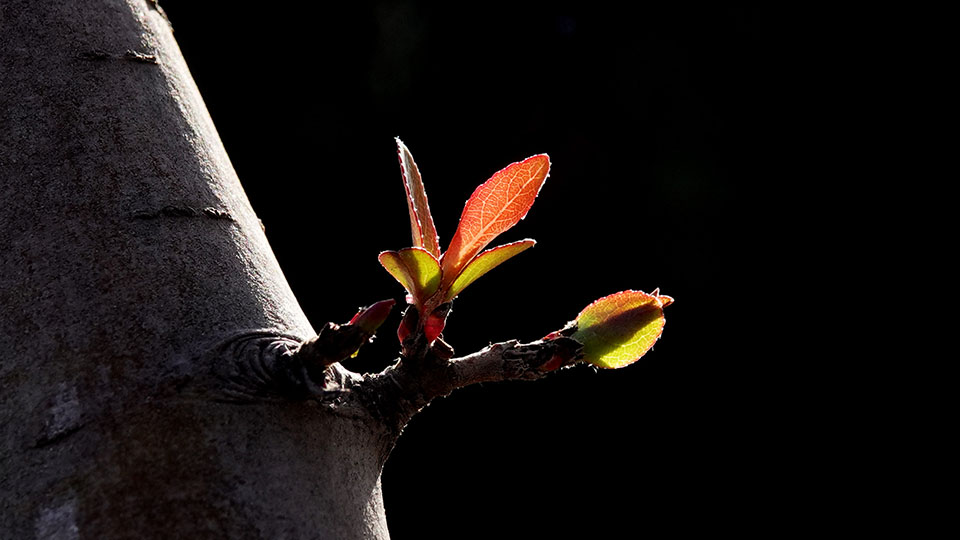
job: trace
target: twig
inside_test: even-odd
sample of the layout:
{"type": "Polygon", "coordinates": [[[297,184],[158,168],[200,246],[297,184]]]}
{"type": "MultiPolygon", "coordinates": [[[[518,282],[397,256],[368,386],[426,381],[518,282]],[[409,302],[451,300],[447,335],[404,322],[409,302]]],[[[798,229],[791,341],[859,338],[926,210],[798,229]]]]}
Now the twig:
{"type": "Polygon", "coordinates": [[[454,390],[478,383],[512,380],[536,380],[562,367],[570,366],[582,357],[582,345],[572,338],[560,336],[553,339],[522,344],[515,340],[493,344],[475,353],[459,358],[444,358],[449,348],[438,339],[421,358],[405,358],[377,375],[367,376],[358,384],[357,393],[365,397],[368,407],[384,420],[399,430],[415,414],[436,398],[450,394],[454,390]]]}

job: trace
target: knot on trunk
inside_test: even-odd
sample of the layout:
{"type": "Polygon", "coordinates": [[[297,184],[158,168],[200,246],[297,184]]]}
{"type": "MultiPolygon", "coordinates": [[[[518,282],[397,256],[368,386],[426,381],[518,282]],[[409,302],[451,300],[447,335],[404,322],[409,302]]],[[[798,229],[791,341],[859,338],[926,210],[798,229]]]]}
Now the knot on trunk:
{"type": "Polygon", "coordinates": [[[324,402],[336,402],[348,391],[354,377],[336,363],[356,350],[366,338],[353,327],[328,323],[315,338],[303,342],[292,336],[268,330],[251,331],[229,339],[216,348],[217,360],[214,364],[216,379],[220,381],[217,398],[230,401],[255,401],[267,399],[296,400],[313,399],[324,402]]]}

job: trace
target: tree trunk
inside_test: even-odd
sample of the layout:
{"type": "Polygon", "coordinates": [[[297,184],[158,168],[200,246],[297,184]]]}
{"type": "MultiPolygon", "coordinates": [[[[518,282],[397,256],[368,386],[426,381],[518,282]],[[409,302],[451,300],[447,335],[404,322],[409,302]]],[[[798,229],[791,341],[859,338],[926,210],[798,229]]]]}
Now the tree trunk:
{"type": "Polygon", "coordinates": [[[289,288],[233,170],[161,10],[149,0],[78,0],[71,2],[4,0],[0,5],[0,301],[2,309],[0,376],[0,538],[388,538],[378,477],[397,430],[360,407],[334,407],[320,400],[294,400],[230,391],[230,387],[274,376],[262,356],[315,335],[289,288]]]}

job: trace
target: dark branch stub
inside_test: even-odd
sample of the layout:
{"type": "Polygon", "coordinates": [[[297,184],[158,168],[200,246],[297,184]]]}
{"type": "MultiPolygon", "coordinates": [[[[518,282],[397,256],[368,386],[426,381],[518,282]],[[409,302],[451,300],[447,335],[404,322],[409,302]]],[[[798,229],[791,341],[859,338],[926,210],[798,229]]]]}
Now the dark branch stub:
{"type": "Polygon", "coordinates": [[[358,326],[352,325],[339,325],[328,321],[320,331],[317,336],[302,343],[299,348],[291,353],[292,360],[302,365],[314,380],[319,381],[324,380],[324,372],[329,366],[347,359],[357,351],[371,336],[358,326]]]}

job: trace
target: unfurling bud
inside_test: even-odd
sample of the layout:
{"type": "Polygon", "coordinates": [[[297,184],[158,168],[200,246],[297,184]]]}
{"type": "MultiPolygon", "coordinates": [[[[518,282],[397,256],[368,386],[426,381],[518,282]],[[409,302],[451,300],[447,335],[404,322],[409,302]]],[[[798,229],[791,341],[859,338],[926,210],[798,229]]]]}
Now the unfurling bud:
{"type": "Polygon", "coordinates": [[[448,302],[437,307],[427,318],[424,324],[424,331],[428,344],[436,340],[442,332],[445,326],[447,317],[452,308],[452,303],[448,302]]]}
{"type": "Polygon", "coordinates": [[[357,326],[367,334],[373,335],[376,331],[386,320],[396,302],[392,299],[388,299],[377,302],[367,308],[363,308],[346,324],[357,326]]]}

